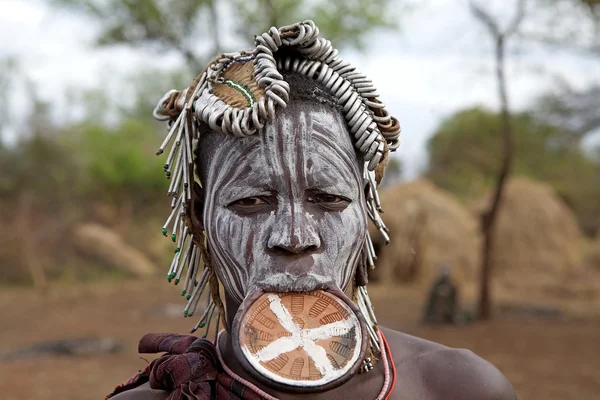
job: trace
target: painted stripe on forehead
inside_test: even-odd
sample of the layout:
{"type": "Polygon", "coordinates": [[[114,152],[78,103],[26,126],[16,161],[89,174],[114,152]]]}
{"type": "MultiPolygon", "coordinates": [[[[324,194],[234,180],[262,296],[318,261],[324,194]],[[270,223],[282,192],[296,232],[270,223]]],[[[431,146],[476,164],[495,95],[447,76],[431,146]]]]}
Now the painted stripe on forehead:
{"type": "MultiPolygon", "coordinates": [[[[293,240],[299,240],[300,234],[295,220],[296,216],[296,204],[293,199],[299,189],[299,184],[295,182],[296,176],[293,172],[294,166],[296,166],[297,156],[293,143],[295,143],[298,136],[298,129],[302,130],[301,122],[297,125],[293,123],[294,119],[289,115],[277,121],[277,139],[276,158],[280,161],[283,173],[279,178],[283,179],[287,188],[287,204],[290,206],[289,210],[281,206],[277,213],[282,213],[289,212],[290,221],[289,226],[290,232],[272,232],[273,235],[280,235],[289,236],[293,240]]],[[[285,191],[279,194],[283,195],[285,191]]],[[[274,226],[269,229],[275,229],[274,226]]]]}
{"type": "Polygon", "coordinates": [[[248,138],[246,139],[234,139],[237,140],[253,140],[252,145],[248,146],[222,146],[216,153],[213,159],[218,160],[225,160],[222,162],[216,161],[221,165],[213,166],[211,164],[211,169],[218,167],[219,169],[219,173],[213,181],[215,187],[213,191],[221,195],[222,191],[221,190],[225,184],[231,182],[235,177],[240,175],[240,171],[244,168],[249,168],[251,164],[240,162],[241,159],[247,159],[262,148],[260,141],[255,138],[248,138]]]}
{"type": "Polygon", "coordinates": [[[279,130],[278,135],[279,141],[278,152],[279,150],[278,158],[282,164],[282,169],[288,174],[286,179],[290,192],[295,192],[302,187],[306,187],[306,166],[304,154],[306,146],[310,146],[311,121],[306,112],[301,110],[296,117],[282,118],[278,125],[279,130]]]}
{"type": "Polygon", "coordinates": [[[348,154],[355,154],[356,152],[352,142],[353,142],[351,135],[345,123],[338,118],[334,117],[337,126],[329,126],[319,119],[313,119],[312,124],[312,128],[313,132],[318,133],[323,136],[327,138],[330,142],[334,143],[340,147],[343,153],[348,154]],[[338,129],[343,132],[341,133],[349,140],[340,140],[341,138],[335,137],[336,133],[332,132],[331,128],[338,129]]]}
{"type": "MultiPolygon", "coordinates": [[[[332,120],[331,127],[324,126],[321,113],[314,111],[308,112],[300,110],[295,114],[282,116],[266,128],[263,136],[264,150],[263,156],[270,168],[273,178],[280,179],[284,172],[299,178],[299,183],[307,186],[308,159],[305,155],[311,152],[314,145],[314,140],[318,141],[318,145],[326,149],[331,149],[343,160],[345,165],[359,178],[361,175],[359,164],[347,127],[339,117],[329,114],[332,120]],[[332,133],[332,128],[341,131],[332,133]]],[[[357,181],[362,188],[362,179],[358,178],[357,181]]],[[[291,185],[291,190],[295,189],[297,185],[291,185]]]]}
{"type": "Polygon", "coordinates": [[[340,124],[338,126],[339,129],[343,130],[346,135],[348,140],[336,140],[335,134],[331,132],[330,128],[322,124],[321,121],[314,120],[312,124],[313,137],[322,144],[329,144],[336,153],[354,173],[362,176],[359,166],[360,163],[357,157],[352,141],[351,135],[344,124],[336,118],[340,124]]]}
{"type": "Polygon", "coordinates": [[[275,157],[271,157],[272,154],[276,154],[277,142],[277,135],[268,133],[271,131],[267,126],[264,130],[259,133],[261,140],[262,145],[261,150],[261,154],[265,161],[267,170],[281,171],[281,165],[279,160],[275,157]]]}
{"type": "Polygon", "coordinates": [[[308,143],[312,130],[312,120],[306,112],[302,111],[300,114],[299,123],[295,128],[295,141],[297,154],[296,165],[299,175],[300,181],[305,188],[306,186],[306,175],[307,167],[306,160],[304,155],[305,151],[304,144],[308,143]]]}
{"type": "MultiPolygon", "coordinates": [[[[339,146],[331,143],[331,138],[319,133],[313,134],[313,139],[321,145],[324,146],[329,146],[333,152],[337,155],[347,169],[351,174],[355,182],[358,186],[360,194],[362,193],[363,187],[363,181],[359,163],[357,159],[352,157],[339,146]]],[[[337,163],[331,163],[336,167],[341,169],[341,166],[337,163]]],[[[360,195],[359,198],[363,198],[360,195]]]]}

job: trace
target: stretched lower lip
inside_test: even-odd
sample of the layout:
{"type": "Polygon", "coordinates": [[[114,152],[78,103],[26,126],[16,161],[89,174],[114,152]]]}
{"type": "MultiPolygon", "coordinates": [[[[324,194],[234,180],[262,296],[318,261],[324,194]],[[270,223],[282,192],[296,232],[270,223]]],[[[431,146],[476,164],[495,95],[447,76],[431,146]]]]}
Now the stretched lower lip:
{"type": "Polygon", "coordinates": [[[253,293],[244,301],[244,305],[235,318],[233,331],[235,352],[249,363],[250,371],[279,385],[311,391],[324,386],[335,386],[348,379],[347,374],[354,375],[366,348],[366,337],[359,313],[342,291],[338,290],[316,290],[308,292],[269,292],[261,291],[253,293]],[[320,333],[319,339],[313,338],[310,344],[321,346],[324,353],[323,359],[315,361],[304,349],[303,341],[310,338],[315,329],[320,333]],[[285,337],[298,341],[298,346],[276,355],[278,345],[272,346],[274,342],[285,337]],[[318,372],[314,369],[318,363],[318,372]]]}
{"type": "Polygon", "coordinates": [[[317,290],[335,290],[336,286],[331,279],[318,275],[296,275],[285,273],[278,274],[274,274],[262,280],[255,285],[255,289],[264,292],[275,292],[279,293],[288,292],[301,292],[305,293],[317,290]]]}

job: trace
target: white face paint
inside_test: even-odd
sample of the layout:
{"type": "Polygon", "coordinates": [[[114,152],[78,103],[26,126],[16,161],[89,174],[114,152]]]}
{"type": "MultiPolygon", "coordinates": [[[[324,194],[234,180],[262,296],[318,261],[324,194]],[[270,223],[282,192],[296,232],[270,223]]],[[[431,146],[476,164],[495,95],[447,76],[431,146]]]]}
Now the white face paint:
{"type": "Polygon", "coordinates": [[[317,103],[291,103],[258,135],[242,139],[224,137],[210,157],[205,174],[204,226],[207,232],[208,244],[216,271],[228,294],[240,303],[250,292],[257,290],[272,292],[309,291],[335,285],[344,291],[353,277],[367,233],[366,209],[364,200],[361,163],[357,158],[347,127],[340,113],[317,103]]]}

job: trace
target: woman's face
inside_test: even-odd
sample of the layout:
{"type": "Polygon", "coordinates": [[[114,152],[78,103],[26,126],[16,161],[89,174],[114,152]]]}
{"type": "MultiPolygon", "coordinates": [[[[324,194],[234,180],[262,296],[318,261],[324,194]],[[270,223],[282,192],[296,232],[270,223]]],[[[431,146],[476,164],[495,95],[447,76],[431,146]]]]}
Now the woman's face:
{"type": "Polygon", "coordinates": [[[249,293],[257,291],[273,292],[306,291],[336,287],[345,291],[353,276],[367,235],[366,208],[364,202],[362,164],[357,158],[345,121],[337,110],[318,104],[305,101],[291,104],[285,109],[257,135],[243,139],[221,136],[208,157],[203,173],[204,183],[203,220],[213,264],[227,294],[240,303],[249,293]]]}

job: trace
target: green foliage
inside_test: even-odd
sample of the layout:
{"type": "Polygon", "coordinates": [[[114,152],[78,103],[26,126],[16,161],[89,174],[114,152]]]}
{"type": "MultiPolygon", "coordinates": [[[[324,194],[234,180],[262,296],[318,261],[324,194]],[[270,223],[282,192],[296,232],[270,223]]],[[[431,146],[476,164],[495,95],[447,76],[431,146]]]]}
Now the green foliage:
{"type": "Polygon", "coordinates": [[[194,77],[186,71],[179,69],[165,71],[154,69],[146,69],[137,72],[133,75],[126,77],[123,81],[123,90],[129,103],[120,105],[120,112],[128,118],[133,119],[141,119],[154,126],[154,130],[160,125],[160,130],[162,136],[163,134],[164,124],[162,124],[157,124],[152,115],[152,111],[161,97],[170,89],[184,88],[188,86],[194,77]]]}
{"type": "Polygon", "coordinates": [[[392,13],[384,11],[390,9],[392,2],[388,0],[374,0],[370,1],[358,0],[339,0],[335,1],[319,2],[312,13],[318,26],[321,26],[325,37],[332,41],[336,47],[338,43],[362,49],[364,49],[366,39],[371,30],[378,28],[394,29],[398,28],[396,15],[398,10],[392,13]]]}
{"type": "MultiPolygon", "coordinates": [[[[426,176],[438,185],[456,194],[465,201],[483,195],[494,185],[501,159],[500,115],[481,108],[472,108],[455,114],[443,122],[428,143],[430,160],[426,176]]],[[[521,113],[512,116],[515,157],[513,168],[513,173],[550,183],[575,211],[582,222],[600,215],[600,163],[586,157],[579,147],[563,146],[565,132],[558,128],[541,122],[528,113],[521,113]]]]}
{"type": "Polygon", "coordinates": [[[600,0],[531,0],[528,5],[529,12],[536,23],[527,25],[520,33],[523,38],[570,51],[582,52],[591,54],[600,55],[600,0]]]}
{"type": "Polygon", "coordinates": [[[539,117],[551,122],[554,125],[559,126],[567,133],[571,135],[565,135],[566,140],[565,145],[579,145],[582,139],[600,127],[600,85],[591,86],[583,90],[576,90],[565,84],[559,90],[545,95],[538,100],[536,107],[539,117]]]}
{"type": "Polygon", "coordinates": [[[213,0],[189,0],[181,1],[159,0],[51,0],[54,4],[78,11],[99,21],[104,26],[97,40],[97,44],[101,46],[110,45],[128,45],[132,46],[147,45],[156,47],[159,51],[168,50],[174,50],[179,52],[185,57],[186,61],[197,68],[203,60],[193,53],[194,44],[198,42],[197,38],[210,37],[210,20],[206,16],[209,7],[215,6],[213,0]]]}
{"type": "Polygon", "coordinates": [[[385,187],[393,185],[398,183],[402,177],[403,171],[403,166],[402,162],[399,157],[392,156],[388,159],[385,171],[384,177],[381,184],[385,187]]]}
{"type": "MultiPolygon", "coordinates": [[[[99,21],[103,27],[97,41],[98,45],[126,44],[131,46],[146,45],[156,46],[159,50],[172,50],[180,53],[193,70],[200,70],[208,57],[212,57],[221,50],[221,28],[220,23],[223,17],[219,12],[216,0],[192,0],[180,1],[158,0],[50,0],[55,4],[79,11],[99,21]],[[198,52],[198,45],[203,41],[211,45],[203,55],[198,52]]],[[[323,34],[339,47],[346,45],[359,48],[363,47],[366,35],[378,28],[396,28],[397,20],[389,10],[392,6],[392,0],[335,0],[317,3],[307,0],[230,0],[222,2],[225,7],[231,9],[234,21],[229,21],[229,25],[235,26],[242,42],[249,43],[249,39],[273,26],[279,26],[293,23],[305,19],[313,19],[323,30],[323,34]]]]}
{"type": "Polygon", "coordinates": [[[256,0],[252,1],[240,0],[233,0],[234,6],[238,13],[238,17],[245,22],[236,26],[241,37],[245,38],[245,42],[251,43],[247,40],[273,26],[281,26],[290,24],[306,18],[302,15],[305,8],[302,1],[286,0],[256,0]]]}
{"type": "Polygon", "coordinates": [[[51,207],[55,206],[68,196],[73,193],[73,170],[71,160],[60,145],[47,137],[36,135],[23,139],[14,147],[4,150],[0,156],[0,163],[3,173],[0,179],[0,196],[8,198],[17,193],[27,192],[39,199],[44,199],[44,204],[51,207]]]}
{"type": "Polygon", "coordinates": [[[257,0],[253,1],[241,0],[235,0],[235,5],[238,12],[238,16],[244,23],[238,25],[238,31],[242,38],[250,38],[272,26],[279,27],[303,20],[312,19],[320,29],[322,36],[332,41],[335,47],[347,46],[360,49],[364,48],[365,40],[374,29],[397,29],[397,18],[393,18],[394,13],[386,12],[393,5],[391,0],[375,0],[371,1],[359,0],[333,0],[325,2],[316,2],[292,0],[257,0]]]}
{"type": "Polygon", "coordinates": [[[54,3],[72,8],[85,14],[102,20],[106,27],[98,40],[98,44],[102,45],[111,44],[129,44],[153,42],[157,44],[175,44],[193,25],[197,15],[209,2],[205,0],[168,1],[162,0],[55,0],[54,3]]]}
{"type": "Polygon", "coordinates": [[[7,196],[13,193],[26,192],[44,200],[51,207],[61,203],[73,193],[73,167],[72,158],[67,154],[67,150],[54,139],[59,129],[50,116],[50,104],[39,99],[34,89],[30,87],[29,92],[31,99],[31,110],[23,124],[19,128],[19,139],[15,145],[10,147],[4,147],[0,153],[1,159],[0,163],[3,173],[0,179],[0,192],[7,196]]]}
{"type": "Polygon", "coordinates": [[[76,152],[81,169],[82,189],[88,196],[92,196],[96,199],[103,199],[114,203],[118,203],[128,197],[132,198],[136,203],[152,201],[166,190],[167,181],[161,173],[163,160],[154,155],[155,150],[158,146],[160,138],[155,126],[139,120],[125,120],[115,128],[110,128],[97,124],[82,124],[74,129],[69,135],[66,145],[76,152]]]}

